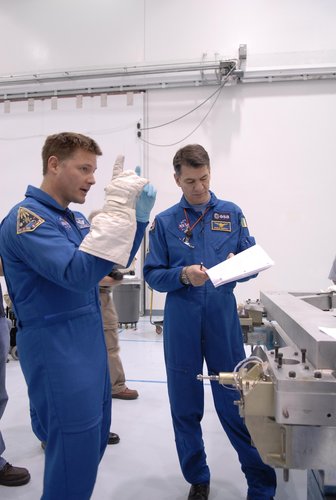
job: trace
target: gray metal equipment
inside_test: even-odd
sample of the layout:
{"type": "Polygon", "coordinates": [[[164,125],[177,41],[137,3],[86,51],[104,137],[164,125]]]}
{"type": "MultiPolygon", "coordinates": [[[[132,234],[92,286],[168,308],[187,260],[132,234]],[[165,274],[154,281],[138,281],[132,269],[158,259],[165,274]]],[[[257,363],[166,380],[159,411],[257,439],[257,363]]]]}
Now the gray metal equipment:
{"type": "MultiPolygon", "coordinates": [[[[220,373],[216,376],[204,377],[199,375],[198,379],[209,378],[223,385],[234,385],[238,390],[241,398],[237,402],[241,416],[245,421],[254,444],[257,448],[264,462],[274,467],[284,469],[284,476],[288,475],[289,469],[308,470],[308,480],[307,499],[315,500],[336,498],[336,393],[336,308],[336,293],[313,294],[309,293],[261,292],[260,301],[264,309],[263,327],[268,334],[272,330],[273,342],[271,347],[257,346],[251,356],[238,365],[233,373],[220,373]]],[[[249,332],[250,344],[257,344],[253,338],[253,332],[249,332]]]]}
{"type": "Polygon", "coordinates": [[[125,276],[121,284],[113,288],[113,298],[118,316],[119,325],[121,326],[124,324],[127,328],[130,326],[136,329],[140,313],[140,293],[141,283],[139,279],[125,276]]]}

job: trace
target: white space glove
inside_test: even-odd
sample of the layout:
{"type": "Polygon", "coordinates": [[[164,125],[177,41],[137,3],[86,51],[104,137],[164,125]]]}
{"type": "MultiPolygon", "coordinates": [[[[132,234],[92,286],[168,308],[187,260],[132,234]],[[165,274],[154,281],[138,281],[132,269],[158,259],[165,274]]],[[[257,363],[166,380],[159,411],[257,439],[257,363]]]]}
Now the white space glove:
{"type": "Polygon", "coordinates": [[[123,266],[127,265],[133,244],[136,231],[136,225],[135,206],[137,198],[140,194],[143,188],[149,181],[146,179],[138,176],[134,171],[130,170],[123,171],[124,160],[124,156],[119,155],[116,160],[113,169],[112,179],[105,188],[105,202],[102,211],[95,216],[92,220],[90,231],[81,243],[79,249],[83,251],[110,261],[123,266]]]}

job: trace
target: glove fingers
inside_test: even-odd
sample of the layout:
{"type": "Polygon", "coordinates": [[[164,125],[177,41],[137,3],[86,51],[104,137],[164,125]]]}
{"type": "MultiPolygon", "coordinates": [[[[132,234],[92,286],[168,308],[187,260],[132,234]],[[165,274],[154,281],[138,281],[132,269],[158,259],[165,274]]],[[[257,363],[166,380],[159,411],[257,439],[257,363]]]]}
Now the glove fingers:
{"type": "Polygon", "coordinates": [[[125,157],[122,155],[118,155],[116,159],[113,167],[112,178],[113,179],[119,175],[123,172],[124,162],[125,157]]]}
{"type": "Polygon", "coordinates": [[[154,198],[156,195],[156,190],[153,185],[149,183],[150,184],[145,185],[144,189],[143,190],[147,195],[149,197],[154,198]]]}
{"type": "Polygon", "coordinates": [[[149,184],[149,196],[152,196],[150,197],[155,198],[156,196],[157,191],[156,191],[155,187],[151,184],[149,184]]]}
{"type": "Polygon", "coordinates": [[[125,203],[132,198],[133,199],[141,193],[144,187],[148,182],[146,178],[138,177],[132,170],[123,172],[109,183],[105,188],[105,201],[109,198],[112,200],[119,200],[124,199],[123,203],[125,203]]]}

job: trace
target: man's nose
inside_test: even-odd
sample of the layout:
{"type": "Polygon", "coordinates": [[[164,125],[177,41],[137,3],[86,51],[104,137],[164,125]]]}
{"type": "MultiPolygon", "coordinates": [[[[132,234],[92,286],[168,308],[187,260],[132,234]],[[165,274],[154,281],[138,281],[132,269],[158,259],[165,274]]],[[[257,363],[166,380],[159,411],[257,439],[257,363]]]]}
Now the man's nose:
{"type": "Polygon", "coordinates": [[[90,174],[87,181],[90,185],[94,185],[96,182],[94,174],[92,174],[94,173],[90,174]]]}
{"type": "Polygon", "coordinates": [[[202,191],[204,189],[203,184],[202,182],[196,182],[194,185],[194,190],[198,192],[202,191]]]}

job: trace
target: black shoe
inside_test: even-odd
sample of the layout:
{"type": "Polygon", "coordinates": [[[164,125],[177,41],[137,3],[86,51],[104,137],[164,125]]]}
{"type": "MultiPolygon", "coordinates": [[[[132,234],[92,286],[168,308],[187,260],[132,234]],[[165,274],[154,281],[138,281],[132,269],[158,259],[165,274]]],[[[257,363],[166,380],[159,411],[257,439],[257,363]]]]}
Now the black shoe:
{"type": "Polygon", "coordinates": [[[18,486],[26,484],[30,481],[30,475],[27,469],[19,467],[15,467],[10,464],[7,461],[4,466],[0,471],[0,485],[9,486],[18,486]]]}
{"type": "Polygon", "coordinates": [[[118,434],[110,432],[109,435],[108,441],[108,445],[111,445],[118,444],[120,440],[120,438],[118,434]]]}
{"type": "Polygon", "coordinates": [[[202,484],[193,484],[190,489],[189,493],[188,500],[207,500],[209,495],[210,487],[208,483],[204,483],[202,484]]]}

